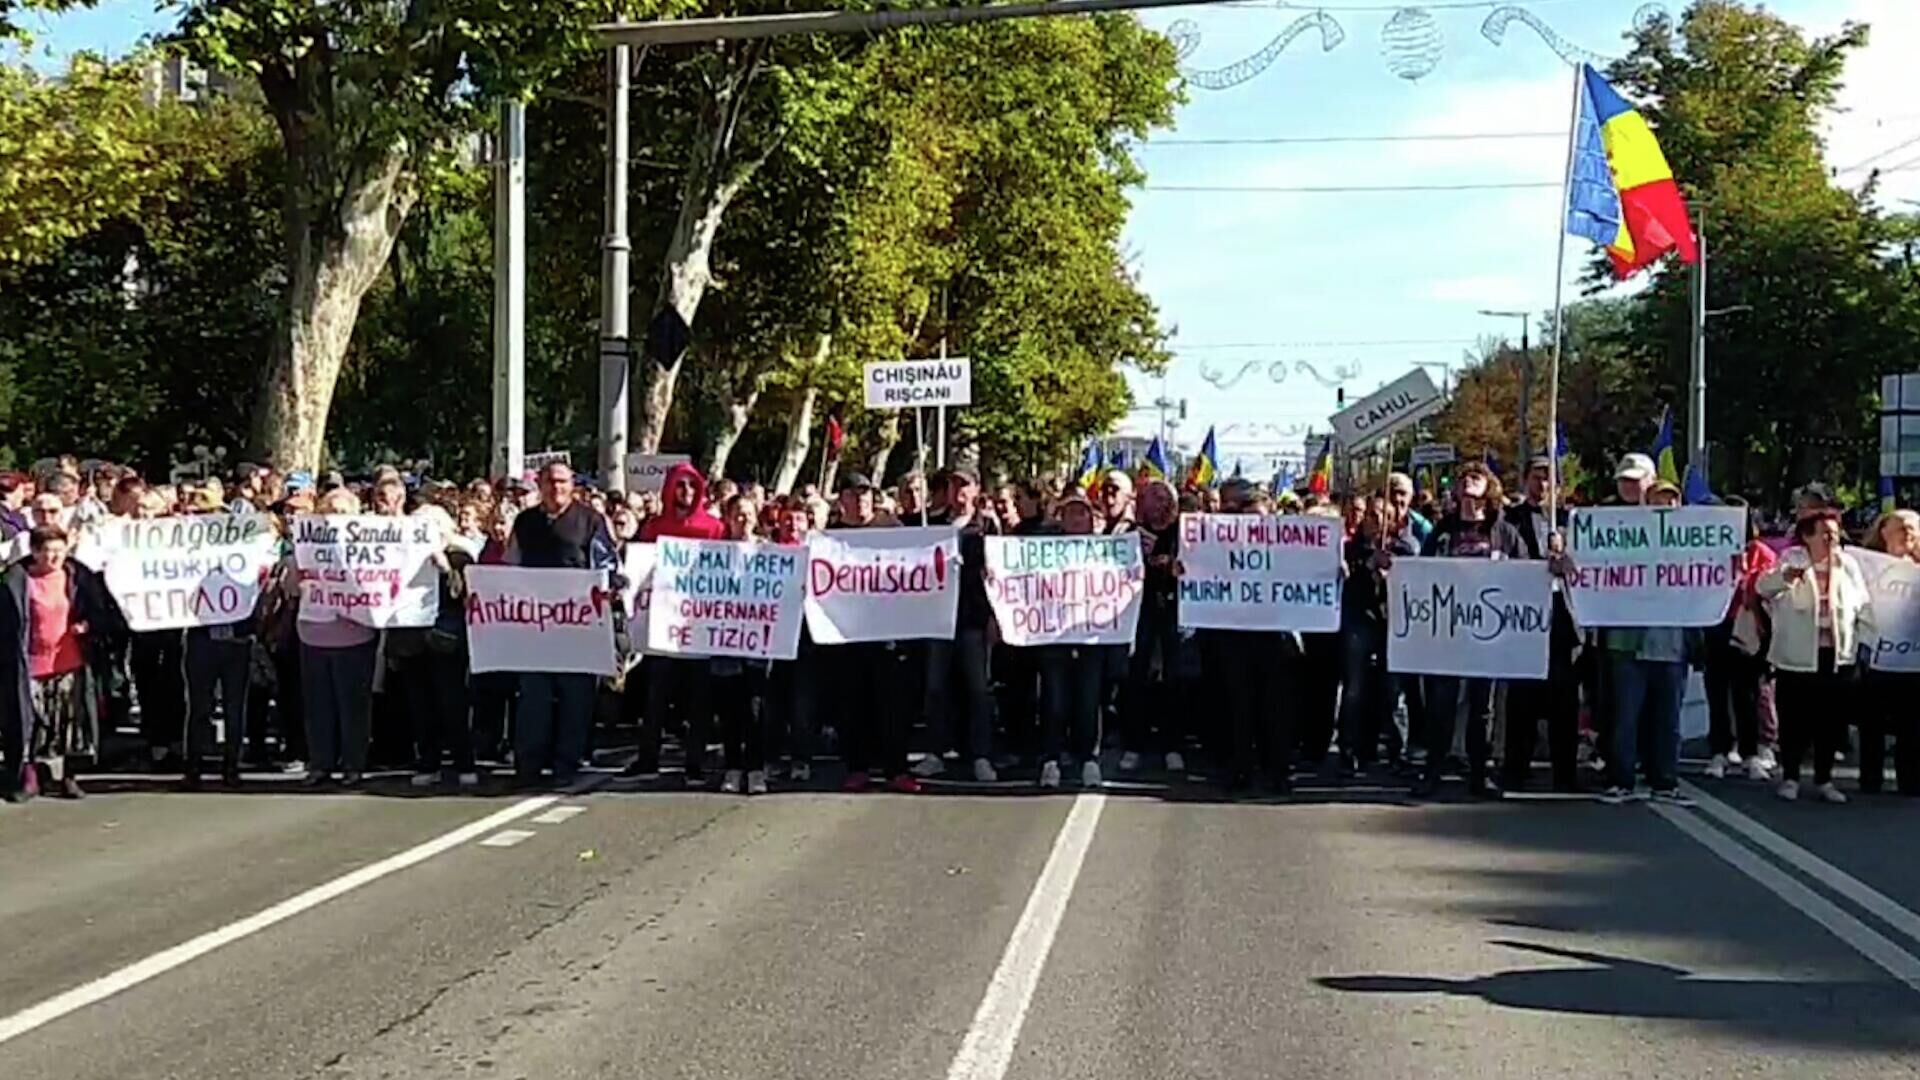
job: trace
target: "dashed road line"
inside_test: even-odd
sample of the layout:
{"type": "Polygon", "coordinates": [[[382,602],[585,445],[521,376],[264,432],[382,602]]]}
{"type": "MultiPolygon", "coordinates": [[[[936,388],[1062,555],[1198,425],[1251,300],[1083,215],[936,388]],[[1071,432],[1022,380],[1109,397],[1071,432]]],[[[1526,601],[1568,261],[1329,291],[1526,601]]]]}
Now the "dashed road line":
{"type": "Polygon", "coordinates": [[[582,806],[563,805],[554,807],[530,819],[531,823],[545,825],[558,825],[586,812],[587,808],[582,806]]]}

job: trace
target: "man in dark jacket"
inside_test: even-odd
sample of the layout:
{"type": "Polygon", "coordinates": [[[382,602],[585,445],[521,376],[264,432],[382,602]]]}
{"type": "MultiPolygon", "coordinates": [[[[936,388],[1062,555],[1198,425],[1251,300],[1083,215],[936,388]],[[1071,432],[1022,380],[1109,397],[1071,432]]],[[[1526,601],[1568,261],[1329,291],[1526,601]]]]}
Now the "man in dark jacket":
{"type": "MultiPolygon", "coordinates": [[[[840,752],[846,768],[845,789],[853,793],[868,790],[873,774],[880,774],[897,793],[918,793],[920,784],[906,766],[906,718],[899,708],[905,663],[920,656],[896,642],[864,642],[837,646],[825,650],[832,700],[842,706],[838,728],[840,752]]],[[[855,472],[840,477],[836,505],[827,531],[900,526],[899,520],[874,506],[874,485],[865,475],[855,472]]]]}
{"type": "Polygon", "coordinates": [[[1185,731],[1173,693],[1179,664],[1178,583],[1175,567],[1179,552],[1178,496],[1165,480],[1146,480],[1139,488],[1135,526],[1142,543],[1145,579],[1139,623],[1120,703],[1124,750],[1119,763],[1122,773],[1137,768],[1140,754],[1147,751],[1156,723],[1167,770],[1177,776],[1186,770],[1183,752],[1185,731]]]}
{"type": "Polygon", "coordinates": [[[1339,728],[1343,771],[1355,777],[1374,762],[1383,733],[1389,738],[1388,752],[1391,764],[1399,765],[1408,747],[1409,731],[1393,727],[1394,706],[1403,692],[1406,696],[1410,718],[1418,715],[1421,703],[1419,676],[1391,674],[1387,667],[1387,586],[1385,570],[1394,557],[1410,557],[1420,554],[1403,503],[1377,499],[1359,529],[1344,545],[1346,577],[1342,590],[1343,690],[1340,707],[1339,728]]]}
{"type": "MultiPolygon", "coordinates": [[[[1578,635],[1559,580],[1554,583],[1548,678],[1544,680],[1515,680],[1509,684],[1503,784],[1508,791],[1523,790],[1527,784],[1541,722],[1546,726],[1553,790],[1567,794],[1579,790],[1577,771],[1579,683],[1574,666],[1578,635]]],[[[1563,502],[1549,519],[1547,503],[1551,478],[1551,461],[1542,455],[1529,463],[1525,501],[1506,509],[1505,517],[1517,530],[1529,559],[1545,560],[1557,555],[1569,517],[1563,502]]]]}
{"type": "Polygon", "coordinates": [[[992,617],[984,582],[984,539],[993,525],[978,514],[979,485],[975,476],[964,468],[947,472],[946,496],[939,512],[929,515],[929,526],[956,528],[962,564],[954,641],[925,641],[926,672],[923,712],[927,720],[931,744],[928,755],[915,768],[916,774],[926,778],[944,772],[943,751],[960,748],[973,757],[973,778],[982,783],[998,779],[991,760],[992,699],[990,686],[987,630],[992,617]],[[952,713],[956,707],[965,708],[965,746],[957,746],[952,727],[952,713]]]}

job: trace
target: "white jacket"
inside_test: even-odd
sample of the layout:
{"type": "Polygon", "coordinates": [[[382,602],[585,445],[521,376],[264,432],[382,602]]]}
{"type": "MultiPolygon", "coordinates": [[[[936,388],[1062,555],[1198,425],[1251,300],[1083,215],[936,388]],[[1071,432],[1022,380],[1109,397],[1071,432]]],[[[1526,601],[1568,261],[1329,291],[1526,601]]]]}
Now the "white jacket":
{"type": "MultiPolygon", "coordinates": [[[[1772,640],[1768,660],[1778,671],[1813,672],[1818,670],[1819,641],[1817,580],[1803,548],[1792,549],[1756,582],[1757,595],[1767,604],[1771,619],[1772,640]],[[1796,566],[1808,570],[1798,581],[1789,586],[1785,571],[1796,566]]],[[[1836,668],[1853,664],[1858,645],[1872,643],[1877,637],[1866,578],[1857,561],[1844,550],[1835,551],[1830,586],[1831,619],[1836,668]]]]}

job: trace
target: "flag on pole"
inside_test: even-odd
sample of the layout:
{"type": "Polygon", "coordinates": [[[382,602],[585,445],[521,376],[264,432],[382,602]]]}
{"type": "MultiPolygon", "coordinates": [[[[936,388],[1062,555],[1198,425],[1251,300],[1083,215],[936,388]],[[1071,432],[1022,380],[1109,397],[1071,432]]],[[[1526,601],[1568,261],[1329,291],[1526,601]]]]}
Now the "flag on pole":
{"type": "Polygon", "coordinates": [[[1166,480],[1171,470],[1160,436],[1156,435],[1149,444],[1139,468],[1140,476],[1147,479],[1166,480]]]}
{"type": "Polygon", "coordinates": [[[1675,459],[1673,421],[1671,406],[1664,408],[1656,438],[1650,450],[1650,456],[1655,460],[1658,479],[1663,481],[1678,484],[1680,476],[1675,459]]]}
{"type": "Polygon", "coordinates": [[[1717,502],[1696,464],[1690,462],[1686,468],[1682,494],[1683,505],[1705,505],[1717,502]]]}
{"type": "Polygon", "coordinates": [[[1568,196],[1566,230],[1605,248],[1617,277],[1624,280],[1670,251],[1676,252],[1683,263],[1695,263],[1698,253],[1688,208],[1657,139],[1642,116],[1590,66],[1582,65],[1568,196]]]}
{"type": "Polygon", "coordinates": [[[1313,494],[1324,496],[1331,493],[1333,472],[1333,439],[1329,435],[1323,443],[1322,449],[1316,460],[1308,481],[1308,491],[1313,494]]]}
{"type": "Polygon", "coordinates": [[[829,461],[837,460],[842,450],[845,440],[845,432],[837,416],[829,415],[825,431],[826,444],[825,451],[825,458],[829,461]]]}
{"type": "Polygon", "coordinates": [[[1294,483],[1291,465],[1283,461],[1278,467],[1272,482],[1273,486],[1272,490],[1276,496],[1292,490],[1294,483]]]}
{"type": "Polygon", "coordinates": [[[1202,445],[1189,466],[1186,478],[1186,487],[1193,489],[1204,489],[1214,487],[1218,478],[1218,454],[1214,429],[1210,427],[1202,445]]]}
{"type": "Polygon", "coordinates": [[[1557,463],[1568,455],[1569,448],[1564,425],[1557,425],[1554,456],[1557,463]]]}
{"type": "Polygon", "coordinates": [[[1078,485],[1084,493],[1091,494],[1099,487],[1104,464],[1099,440],[1090,440],[1084,450],[1078,472],[1078,485]]]}

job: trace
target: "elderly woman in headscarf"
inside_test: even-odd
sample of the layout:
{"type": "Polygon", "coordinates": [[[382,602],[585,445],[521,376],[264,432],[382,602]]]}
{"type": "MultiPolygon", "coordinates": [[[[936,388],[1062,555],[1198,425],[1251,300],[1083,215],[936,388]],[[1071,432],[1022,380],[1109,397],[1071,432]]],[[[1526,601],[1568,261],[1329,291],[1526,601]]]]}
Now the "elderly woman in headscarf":
{"type": "Polygon", "coordinates": [[[15,774],[4,793],[8,801],[23,801],[54,785],[63,797],[78,799],[85,794],[71,770],[70,758],[93,756],[97,751],[106,672],[114,641],[124,633],[124,624],[99,575],[82,564],[68,559],[68,534],[57,525],[42,524],[29,531],[29,556],[0,573],[0,637],[12,642],[0,663],[12,692],[0,698],[0,740],[15,774]]]}

